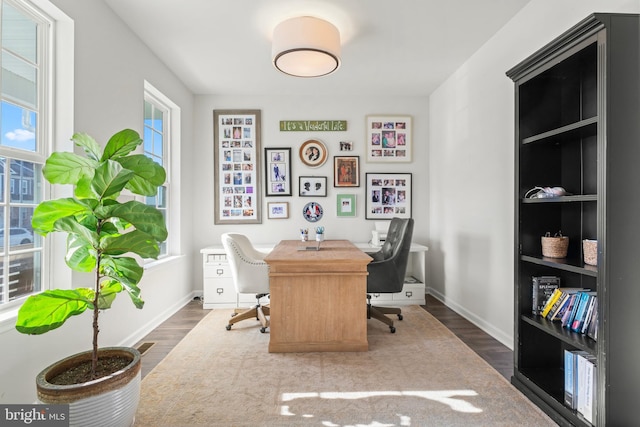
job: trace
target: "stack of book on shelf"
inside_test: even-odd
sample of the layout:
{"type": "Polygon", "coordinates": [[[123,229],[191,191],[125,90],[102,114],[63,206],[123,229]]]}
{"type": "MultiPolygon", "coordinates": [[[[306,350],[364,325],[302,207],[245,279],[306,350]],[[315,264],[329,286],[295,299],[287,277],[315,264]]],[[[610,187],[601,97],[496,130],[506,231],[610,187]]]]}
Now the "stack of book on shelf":
{"type": "Polygon", "coordinates": [[[532,314],[537,315],[541,314],[547,302],[556,289],[560,287],[560,278],[556,276],[545,276],[535,277],[532,277],[532,314]]]}
{"type": "Polygon", "coordinates": [[[565,373],[564,402],[567,407],[574,410],[587,421],[592,424],[596,418],[597,382],[596,370],[597,372],[596,356],[580,350],[565,350],[564,375],[565,373]]]}
{"type": "Polygon", "coordinates": [[[597,306],[597,293],[583,288],[576,288],[560,287],[560,279],[553,276],[544,276],[540,277],[533,277],[533,301],[532,312],[551,321],[560,321],[562,326],[580,334],[584,334],[597,341],[597,327],[598,323],[597,306]],[[545,298],[544,294],[552,287],[552,292],[543,305],[539,303],[545,298]]]}

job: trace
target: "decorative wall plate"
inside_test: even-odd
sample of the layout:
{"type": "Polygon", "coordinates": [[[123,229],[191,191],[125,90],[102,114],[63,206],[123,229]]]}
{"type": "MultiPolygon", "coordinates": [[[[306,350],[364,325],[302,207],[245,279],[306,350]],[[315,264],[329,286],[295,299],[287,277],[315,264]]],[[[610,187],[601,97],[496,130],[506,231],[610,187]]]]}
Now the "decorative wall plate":
{"type": "Polygon", "coordinates": [[[306,165],[310,167],[318,167],[322,165],[326,162],[328,155],[326,146],[321,142],[317,140],[308,140],[301,145],[299,152],[299,156],[302,162],[306,165]]]}
{"type": "Polygon", "coordinates": [[[302,212],[303,216],[307,221],[312,222],[317,222],[322,218],[323,214],[323,209],[319,203],[315,202],[310,202],[305,205],[302,212]]]}

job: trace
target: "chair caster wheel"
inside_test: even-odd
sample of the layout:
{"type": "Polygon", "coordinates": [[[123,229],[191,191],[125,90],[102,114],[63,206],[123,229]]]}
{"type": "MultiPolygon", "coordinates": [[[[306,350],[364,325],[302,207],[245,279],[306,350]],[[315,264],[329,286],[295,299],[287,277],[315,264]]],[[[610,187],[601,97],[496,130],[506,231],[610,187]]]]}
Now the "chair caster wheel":
{"type": "Polygon", "coordinates": [[[231,326],[233,325],[230,324],[226,326],[226,330],[231,330],[231,326]]]}
{"type": "Polygon", "coordinates": [[[396,332],[396,328],[392,326],[388,327],[390,328],[390,333],[394,333],[396,332]]]}
{"type": "Polygon", "coordinates": [[[399,321],[403,320],[403,318],[402,314],[398,314],[397,316],[399,321]]]}
{"type": "Polygon", "coordinates": [[[266,331],[266,328],[262,327],[261,329],[260,327],[260,332],[263,333],[267,332],[266,331]]]}

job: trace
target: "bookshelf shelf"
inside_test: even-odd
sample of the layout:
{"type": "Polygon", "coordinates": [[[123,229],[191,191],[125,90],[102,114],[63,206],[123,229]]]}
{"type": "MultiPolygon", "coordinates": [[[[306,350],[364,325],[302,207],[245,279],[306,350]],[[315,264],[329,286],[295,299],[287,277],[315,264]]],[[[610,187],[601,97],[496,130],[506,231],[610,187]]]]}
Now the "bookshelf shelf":
{"type": "Polygon", "coordinates": [[[637,247],[640,235],[637,219],[640,214],[640,200],[629,193],[640,177],[637,161],[640,154],[640,101],[640,14],[592,14],[507,72],[515,87],[515,282],[514,374],[511,382],[561,426],[637,425],[637,403],[640,399],[640,365],[636,362],[640,348],[640,336],[634,329],[640,322],[637,247]],[[586,335],[575,332],[532,312],[534,303],[538,306],[538,293],[532,296],[532,277],[551,276],[560,278],[560,286],[586,289],[597,298],[597,342],[586,335]],[[584,352],[596,367],[595,415],[591,424],[580,411],[565,404],[565,352],[584,352]],[[559,233],[570,238],[566,259],[542,257],[541,236],[559,233]],[[555,198],[531,199],[524,197],[532,187],[563,187],[570,195],[555,198]],[[582,243],[584,239],[596,239],[598,243],[598,267],[585,264],[582,243]]]}
{"type": "Polygon", "coordinates": [[[578,258],[562,258],[564,259],[549,258],[541,256],[530,256],[525,255],[521,256],[521,261],[541,265],[542,265],[561,270],[582,274],[588,276],[597,277],[597,267],[585,264],[584,264],[582,260],[578,258]]]}
{"type": "Polygon", "coordinates": [[[522,203],[543,203],[541,204],[550,203],[558,203],[581,202],[597,202],[597,194],[587,194],[585,195],[579,195],[563,196],[551,198],[527,198],[521,199],[522,203]]]}
{"type": "Polygon", "coordinates": [[[559,323],[550,321],[539,316],[527,315],[522,315],[522,321],[523,321],[547,333],[577,349],[580,350],[586,351],[592,354],[596,354],[597,347],[597,343],[593,340],[585,335],[570,331],[569,329],[562,327],[559,323]]]}
{"type": "Polygon", "coordinates": [[[559,143],[579,137],[583,137],[596,134],[597,126],[596,126],[598,118],[596,117],[592,117],[590,118],[573,123],[523,139],[521,144],[540,143],[559,143]]]}

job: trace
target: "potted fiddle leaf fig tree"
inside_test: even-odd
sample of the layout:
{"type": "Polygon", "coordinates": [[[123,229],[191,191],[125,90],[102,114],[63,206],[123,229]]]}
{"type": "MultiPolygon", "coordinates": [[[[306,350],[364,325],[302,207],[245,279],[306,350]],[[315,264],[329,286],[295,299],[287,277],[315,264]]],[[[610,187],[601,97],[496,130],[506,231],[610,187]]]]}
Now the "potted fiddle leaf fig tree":
{"type": "Polygon", "coordinates": [[[144,306],[138,285],[143,275],[143,269],[138,260],[158,257],[160,243],[168,238],[164,217],[156,208],[136,200],[120,202],[118,198],[124,189],[141,196],[155,196],[159,187],[165,182],[165,169],[147,156],[134,152],[143,141],[136,131],[125,129],[113,135],[102,149],[91,136],[77,132],[71,140],[84,151],[84,156],[69,152],[53,152],[42,169],[43,177],[52,184],[73,185],[73,197],[43,201],[34,210],[32,224],[34,231],[44,236],[54,232],[67,233],[65,264],[75,271],[92,273],[92,287],[74,287],[68,283],[61,284],[60,288],[47,290],[29,297],[20,308],[15,327],[19,332],[27,334],[42,334],[62,326],[69,317],[91,310],[92,333],[91,350],[71,356],[50,366],[40,373],[36,380],[38,398],[41,403],[68,403],[70,407],[70,421],[72,425],[131,425],[138,401],[140,385],[140,354],[136,349],[124,347],[99,348],[98,342],[100,312],[109,309],[119,293],[126,292],[135,306],[140,309],[144,306]],[[115,419],[94,420],[99,413],[115,419]],[[133,403],[133,408],[119,410],[126,402],[133,403]],[[105,404],[109,409],[102,411],[96,409],[97,404],[105,404]],[[104,395],[108,399],[101,403],[94,402],[104,395]]]}

